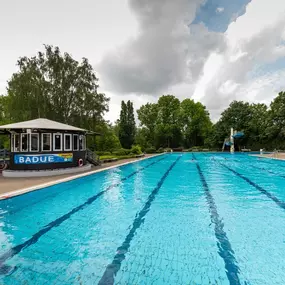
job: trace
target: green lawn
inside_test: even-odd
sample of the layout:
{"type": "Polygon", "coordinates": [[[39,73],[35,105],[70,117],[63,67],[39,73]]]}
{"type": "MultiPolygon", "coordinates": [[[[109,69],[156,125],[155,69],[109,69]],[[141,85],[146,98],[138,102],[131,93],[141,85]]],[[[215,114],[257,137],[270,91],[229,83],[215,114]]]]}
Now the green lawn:
{"type": "Polygon", "coordinates": [[[129,154],[131,155],[120,155],[122,156],[114,155],[107,155],[99,156],[100,160],[103,160],[114,159],[114,158],[119,160],[122,159],[134,158],[138,155],[134,154],[129,154]]]}

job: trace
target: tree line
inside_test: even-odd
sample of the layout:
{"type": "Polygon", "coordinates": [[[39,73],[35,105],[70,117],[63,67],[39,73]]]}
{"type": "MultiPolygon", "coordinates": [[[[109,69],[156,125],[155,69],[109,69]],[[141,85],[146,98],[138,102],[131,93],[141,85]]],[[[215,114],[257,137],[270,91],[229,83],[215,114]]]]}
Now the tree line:
{"type": "MultiPolygon", "coordinates": [[[[122,148],[128,149],[135,145],[140,145],[143,150],[166,148],[207,148],[220,150],[226,137],[230,136],[230,128],[244,132],[245,136],[237,141],[236,148],[245,146],[256,151],[260,148],[273,149],[285,149],[285,92],[280,92],[270,105],[260,104],[251,104],[241,101],[234,101],[222,113],[219,120],[215,123],[211,122],[209,113],[204,105],[190,99],[180,100],[173,95],[163,95],[159,97],[156,103],[147,103],[136,110],[139,123],[136,127],[134,106],[131,101],[122,101],[120,116],[116,123],[112,124],[104,119],[104,115],[109,109],[109,98],[104,94],[98,91],[99,86],[95,71],[85,57],[79,63],[69,53],[62,53],[58,47],[46,45],[44,51],[31,58],[22,57],[17,61],[18,70],[8,82],[6,94],[0,96],[0,124],[29,120],[42,117],[102,133],[100,137],[88,137],[88,146],[92,149],[102,151],[110,151],[122,148]]],[[[0,148],[7,147],[9,143],[7,138],[0,136],[0,148]]]]}
{"type": "Polygon", "coordinates": [[[233,101],[222,113],[219,120],[215,123],[210,121],[209,113],[203,105],[190,99],[186,99],[181,102],[172,95],[161,96],[156,104],[147,104],[143,106],[137,111],[140,122],[140,126],[137,131],[137,142],[141,145],[147,147],[164,147],[203,148],[207,148],[215,150],[221,150],[225,139],[230,137],[230,128],[244,133],[243,137],[236,140],[235,146],[237,150],[245,147],[254,150],[258,150],[264,148],[269,150],[278,149],[285,149],[285,92],[280,92],[269,106],[259,103],[257,104],[240,101],[233,101]]]}

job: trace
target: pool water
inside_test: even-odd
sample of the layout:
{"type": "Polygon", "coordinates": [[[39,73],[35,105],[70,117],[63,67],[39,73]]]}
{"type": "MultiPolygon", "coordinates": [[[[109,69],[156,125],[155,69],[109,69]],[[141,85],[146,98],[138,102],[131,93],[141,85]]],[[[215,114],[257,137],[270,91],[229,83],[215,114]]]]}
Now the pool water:
{"type": "Polygon", "coordinates": [[[261,159],[243,154],[193,153],[172,153],[151,158],[46,188],[0,202],[0,284],[131,284],[245,284],[250,285],[285,284],[285,162],[273,160],[261,159]]]}

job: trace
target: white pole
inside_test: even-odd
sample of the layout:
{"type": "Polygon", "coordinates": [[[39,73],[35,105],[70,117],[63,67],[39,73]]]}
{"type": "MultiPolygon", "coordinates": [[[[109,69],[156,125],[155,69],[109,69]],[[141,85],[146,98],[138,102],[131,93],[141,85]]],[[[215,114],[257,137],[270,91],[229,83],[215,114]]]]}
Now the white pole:
{"type": "Polygon", "coordinates": [[[234,137],[233,139],[234,132],[232,127],[231,129],[230,142],[231,142],[230,151],[232,153],[234,153],[234,137]]]}

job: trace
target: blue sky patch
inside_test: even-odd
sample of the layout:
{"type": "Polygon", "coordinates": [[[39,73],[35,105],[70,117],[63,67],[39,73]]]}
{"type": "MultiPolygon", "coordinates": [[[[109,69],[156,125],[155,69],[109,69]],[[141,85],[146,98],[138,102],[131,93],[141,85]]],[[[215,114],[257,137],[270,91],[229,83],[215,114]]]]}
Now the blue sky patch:
{"type": "Polygon", "coordinates": [[[207,27],[210,31],[221,32],[225,32],[229,24],[235,19],[239,16],[245,13],[246,5],[252,0],[207,0],[205,4],[201,6],[197,14],[193,24],[197,24],[203,22],[207,27]]]}

